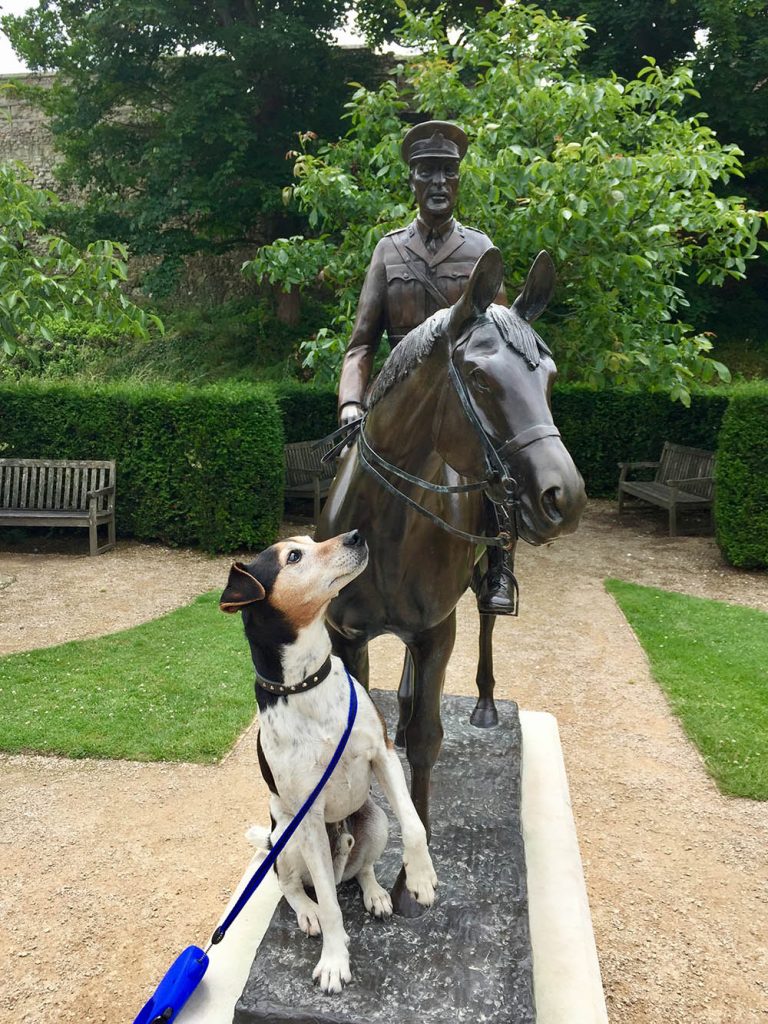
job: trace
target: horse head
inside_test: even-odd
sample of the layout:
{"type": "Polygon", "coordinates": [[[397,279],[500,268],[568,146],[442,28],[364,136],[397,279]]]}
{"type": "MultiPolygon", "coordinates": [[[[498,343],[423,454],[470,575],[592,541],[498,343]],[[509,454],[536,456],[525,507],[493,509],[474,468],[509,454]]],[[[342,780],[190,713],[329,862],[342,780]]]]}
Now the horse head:
{"type": "Polygon", "coordinates": [[[449,351],[449,373],[438,403],[433,429],[433,445],[445,461],[461,475],[475,479],[491,470],[490,498],[501,502],[512,494],[517,503],[518,535],[531,544],[546,543],[560,534],[574,532],[587,501],[583,481],[552,420],[550,397],[557,369],[548,348],[530,325],[545,309],[554,291],[555,270],[550,256],[542,251],[531,266],[523,289],[511,308],[492,304],[504,277],[501,253],[493,247],[480,256],[461,298],[447,313],[443,328],[449,351]]]}

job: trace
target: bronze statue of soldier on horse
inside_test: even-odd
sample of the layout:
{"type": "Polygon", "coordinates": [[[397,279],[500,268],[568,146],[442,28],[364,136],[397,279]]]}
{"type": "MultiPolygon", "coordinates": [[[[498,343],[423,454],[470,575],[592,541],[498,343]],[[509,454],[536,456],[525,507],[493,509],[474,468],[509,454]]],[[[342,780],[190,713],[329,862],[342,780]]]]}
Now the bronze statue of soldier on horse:
{"type": "MultiPolygon", "coordinates": [[[[586,501],[583,482],[553,423],[549,398],[556,371],[550,350],[531,326],[553,296],[555,269],[546,252],[535,258],[520,296],[508,307],[504,289],[502,256],[487,236],[452,219],[467,137],[455,124],[429,121],[408,131],[402,146],[420,213],[409,226],[384,237],[374,250],[340,380],[339,416],[351,439],[318,524],[319,541],[358,527],[368,541],[368,568],[331,603],[328,618],[334,650],[363,685],[368,686],[368,642],[385,631],[397,635],[407,648],[399,695],[398,739],[404,743],[412,772],[412,797],[429,834],[429,785],[442,740],[440,701],[446,667],[455,642],[455,605],[474,580],[481,612],[478,702],[471,721],[480,727],[496,724],[491,638],[496,615],[515,612],[515,585],[509,560],[518,538],[538,545],[575,530],[586,501]],[[374,355],[385,330],[392,349],[378,377],[369,388],[374,355]],[[478,567],[485,558],[490,567],[479,581],[478,567]]],[[[397,910],[416,913],[400,875],[393,894],[397,910]]]]}

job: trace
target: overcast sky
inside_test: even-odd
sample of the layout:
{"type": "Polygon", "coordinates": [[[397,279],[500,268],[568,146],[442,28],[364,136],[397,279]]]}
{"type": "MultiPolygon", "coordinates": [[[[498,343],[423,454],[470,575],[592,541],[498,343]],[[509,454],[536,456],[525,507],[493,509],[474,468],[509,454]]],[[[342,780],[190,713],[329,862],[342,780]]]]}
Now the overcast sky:
{"type": "MultiPolygon", "coordinates": [[[[13,51],[7,38],[4,33],[0,32],[0,74],[8,74],[26,71],[27,69],[18,59],[13,51]]],[[[0,14],[21,14],[30,7],[35,6],[35,3],[28,0],[0,0],[0,14]]]]}

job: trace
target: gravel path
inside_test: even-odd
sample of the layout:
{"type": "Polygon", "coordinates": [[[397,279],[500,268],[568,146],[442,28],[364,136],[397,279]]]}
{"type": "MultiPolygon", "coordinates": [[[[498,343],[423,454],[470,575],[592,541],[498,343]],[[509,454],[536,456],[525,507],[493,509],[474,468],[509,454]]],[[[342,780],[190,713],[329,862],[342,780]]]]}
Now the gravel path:
{"type": "MultiPolygon", "coordinates": [[[[767,1024],[768,1013],[768,805],[720,796],[650,676],[645,657],[602,582],[607,575],[768,609],[768,575],[735,572],[722,563],[711,537],[690,536],[668,540],[660,517],[630,514],[619,522],[609,503],[592,503],[579,533],[544,549],[523,548],[517,561],[524,605],[520,620],[500,620],[495,635],[498,694],[558,716],[612,1024],[767,1024]]],[[[129,1021],[174,955],[187,943],[204,941],[250,856],[242,834],[251,823],[268,821],[265,793],[256,765],[254,729],[250,729],[220,766],[160,765],[0,755],[0,959],[0,1019],[25,1024],[129,1021]]],[[[0,652],[6,653],[114,631],[160,615],[208,589],[223,587],[230,559],[121,542],[117,550],[97,558],[5,546],[0,552],[0,652]]],[[[477,619],[470,598],[460,604],[458,641],[445,686],[452,694],[473,692],[477,619]]],[[[402,648],[392,637],[372,644],[372,678],[376,686],[396,687],[402,648]]]]}

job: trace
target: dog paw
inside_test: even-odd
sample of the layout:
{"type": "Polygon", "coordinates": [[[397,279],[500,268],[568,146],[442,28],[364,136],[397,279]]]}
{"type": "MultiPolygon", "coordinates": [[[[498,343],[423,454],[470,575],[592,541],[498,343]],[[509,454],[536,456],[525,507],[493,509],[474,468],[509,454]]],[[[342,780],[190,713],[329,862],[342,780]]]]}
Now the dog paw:
{"type": "Polygon", "coordinates": [[[437,877],[433,867],[431,859],[428,853],[424,856],[416,857],[405,863],[405,881],[406,887],[420,905],[424,906],[431,906],[435,899],[435,889],[437,885],[437,877]]]}
{"type": "Polygon", "coordinates": [[[319,986],[322,991],[329,994],[336,994],[342,991],[343,985],[351,981],[351,974],[348,954],[345,952],[333,955],[324,953],[321,957],[313,972],[313,979],[319,986]]]}
{"type": "Polygon", "coordinates": [[[377,918],[381,918],[390,917],[393,913],[393,907],[391,898],[388,892],[377,884],[366,889],[363,894],[364,905],[367,911],[373,916],[377,918]]]}
{"type": "Polygon", "coordinates": [[[300,929],[306,936],[316,936],[321,934],[321,926],[317,915],[313,910],[308,910],[297,913],[297,922],[300,929]]]}

